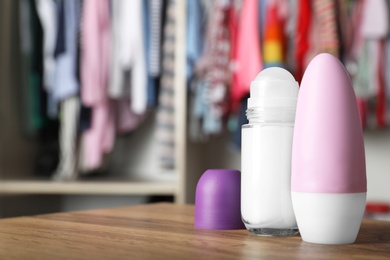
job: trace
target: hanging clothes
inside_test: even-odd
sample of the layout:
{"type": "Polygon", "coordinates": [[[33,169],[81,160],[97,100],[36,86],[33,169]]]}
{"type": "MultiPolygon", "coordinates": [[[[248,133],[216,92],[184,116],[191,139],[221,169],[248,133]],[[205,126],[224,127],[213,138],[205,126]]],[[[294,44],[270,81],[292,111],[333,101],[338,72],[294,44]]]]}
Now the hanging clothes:
{"type": "Polygon", "coordinates": [[[204,38],[205,28],[204,30],[205,18],[204,11],[200,0],[187,0],[187,16],[186,41],[187,75],[187,80],[190,80],[193,76],[195,72],[195,68],[196,64],[201,56],[203,51],[204,42],[204,38]]]}
{"type": "Polygon", "coordinates": [[[79,0],[65,1],[60,1],[57,3],[51,0],[37,0],[36,2],[43,27],[44,33],[44,86],[48,94],[48,115],[52,118],[57,117],[58,111],[58,104],[66,98],[78,94],[79,90],[79,84],[76,76],[77,44],[79,21],[76,10],[79,9],[81,4],[79,0]]]}
{"type": "MultiPolygon", "coordinates": [[[[268,7],[268,6],[271,1],[271,5],[275,3],[274,2],[273,0],[257,0],[259,1],[258,8],[258,22],[259,30],[260,42],[264,42],[264,40],[265,28],[267,27],[266,23],[268,12],[269,12],[268,7]]],[[[262,52],[264,46],[260,46],[262,47],[262,52]]]]}
{"type": "Polygon", "coordinates": [[[206,141],[207,137],[203,131],[203,115],[207,114],[207,108],[206,99],[202,92],[205,90],[206,82],[197,75],[197,64],[202,56],[205,39],[206,10],[204,3],[200,0],[189,0],[187,2],[186,45],[187,74],[188,88],[189,93],[188,97],[189,109],[189,123],[188,130],[189,138],[194,141],[206,141]]]}
{"type": "Polygon", "coordinates": [[[337,27],[339,31],[339,39],[340,55],[340,59],[345,63],[348,71],[348,59],[351,57],[349,52],[352,48],[353,44],[354,30],[357,29],[353,27],[351,9],[352,9],[348,2],[342,0],[338,0],[335,2],[336,8],[336,17],[337,27]]]}
{"type": "Polygon", "coordinates": [[[259,40],[258,15],[259,17],[258,8],[258,0],[245,0],[243,2],[236,34],[237,38],[235,46],[236,50],[233,51],[235,56],[232,58],[234,59],[233,80],[231,90],[231,104],[234,112],[238,109],[240,101],[249,93],[250,83],[262,69],[263,65],[262,66],[261,44],[259,40]]]}
{"type": "MultiPolygon", "coordinates": [[[[263,57],[264,67],[279,66],[283,66],[285,59],[285,27],[285,17],[281,13],[282,10],[289,7],[285,5],[288,3],[284,1],[277,1],[271,0],[266,7],[267,11],[263,39],[264,39],[263,46],[263,57]]],[[[288,10],[284,10],[285,13],[288,10]]]]}
{"type": "Polygon", "coordinates": [[[68,0],[61,2],[64,6],[64,40],[63,38],[64,50],[56,56],[55,77],[55,82],[53,90],[53,96],[55,100],[61,101],[68,97],[73,96],[79,93],[79,84],[76,73],[77,67],[77,59],[78,37],[79,27],[80,21],[78,15],[78,11],[81,4],[80,0],[68,0]]]}
{"type": "Polygon", "coordinates": [[[334,0],[315,0],[311,2],[311,21],[309,30],[308,41],[308,48],[305,55],[303,57],[303,68],[306,68],[310,62],[317,54],[325,52],[330,53],[339,58],[339,39],[337,26],[336,13],[336,8],[334,0]]]}
{"type": "Polygon", "coordinates": [[[153,108],[157,106],[157,94],[160,83],[161,65],[161,40],[163,21],[164,17],[163,15],[165,8],[165,2],[161,0],[149,0],[147,1],[142,1],[144,13],[143,17],[144,29],[143,33],[144,37],[144,45],[145,57],[147,65],[147,107],[153,108]]]}
{"type": "Polygon", "coordinates": [[[144,120],[146,115],[140,115],[133,112],[131,108],[131,101],[127,98],[123,98],[114,102],[114,106],[115,122],[116,132],[119,134],[126,134],[133,131],[137,129],[137,128],[144,120]]]}
{"type": "MultiPolygon", "coordinates": [[[[8,52],[14,54],[20,53],[20,60],[18,55],[12,55],[12,61],[18,61],[18,66],[13,69],[17,74],[18,84],[11,84],[14,90],[18,93],[18,102],[13,102],[18,104],[18,112],[10,114],[15,120],[20,114],[22,121],[16,120],[18,122],[22,123],[22,129],[23,137],[34,138],[34,144],[39,144],[39,151],[34,160],[34,174],[47,177],[51,175],[58,165],[58,124],[57,120],[51,120],[47,115],[47,94],[45,88],[45,41],[43,27],[37,3],[33,0],[23,0],[19,1],[1,1],[4,2],[11,2],[19,7],[19,14],[11,12],[11,16],[19,18],[19,23],[12,22],[13,27],[12,32],[18,33],[16,29],[19,29],[20,38],[18,42],[20,46],[13,44],[14,51],[8,52]],[[16,23],[19,27],[15,28],[16,23]]],[[[3,40],[8,39],[8,35],[3,40]]],[[[10,99],[6,95],[4,98],[10,99]]]]}
{"type": "Polygon", "coordinates": [[[134,0],[130,1],[124,0],[112,0],[112,32],[111,36],[112,40],[112,52],[110,76],[110,83],[108,91],[111,98],[119,99],[124,97],[129,96],[131,101],[131,108],[135,114],[141,114],[146,111],[147,103],[147,71],[145,53],[144,49],[145,47],[143,35],[144,28],[143,23],[143,9],[142,0],[134,0]]]}
{"type": "Polygon", "coordinates": [[[36,0],[35,2],[37,10],[43,29],[43,36],[44,40],[43,45],[43,52],[44,58],[43,63],[44,67],[43,76],[43,86],[47,93],[48,98],[47,109],[47,113],[50,118],[57,118],[58,107],[57,109],[58,104],[53,95],[55,85],[56,63],[55,51],[56,45],[58,41],[58,24],[59,10],[59,5],[63,6],[63,2],[56,3],[55,1],[49,0],[36,0]]]}
{"type": "MultiPolygon", "coordinates": [[[[368,108],[367,103],[367,99],[369,95],[368,92],[368,88],[370,79],[369,75],[370,75],[369,59],[368,44],[364,42],[359,54],[356,64],[356,71],[353,71],[352,78],[353,86],[357,97],[357,101],[361,122],[363,127],[367,127],[368,108]]],[[[355,65],[355,64],[349,66],[351,67],[355,65]]]]}
{"type": "Polygon", "coordinates": [[[175,110],[174,104],[175,92],[174,84],[175,70],[175,56],[176,36],[175,32],[176,30],[176,13],[175,15],[176,0],[168,0],[166,12],[166,16],[163,35],[162,64],[161,86],[159,96],[159,105],[157,113],[157,131],[156,136],[159,149],[159,159],[161,168],[172,169],[175,167],[175,124],[174,120],[175,110]]]}
{"type": "Polygon", "coordinates": [[[43,47],[44,51],[44,64],[43,85],[46,91],[50,91],[54,88],[55,67],[56,63],[54,53],[57,37],[57,19],[58,11],[56,3],[52,0],[35,0],[37,10],[43,29],[44,33],[43,37],[44,39],[43,47]]]}
{"type": "Polygon", "coordinates": [[[297,21],[295,37],[295,48],[294,55],[296,63],[295,74],[295,78],[299,83],[302,79],[305,66],[306,55],[310,47],[309,38],[309,33],[312,19],[312,15],[311,6],[310,0],[299,0],[297,7],[298,8],[297,15],[297,21]]]}
{"type": "Polygon", "coordinates": [[[205,103],[207,112],[201,116],[203,119],[203,132],[207,135],[220,134],[223,127],[223,119],[228,109],[227,103],[230,83],[231,79],[230,61],[231,51],[230,46],[229,17],[231,5],[225,1],[217,0],[213,2],[211,14],[208,18],[205,41],[205,46],[207,46],[197,64],[197,75],[205,79],[206,92],[205,103]]]}
{"type": "Polygon", "coordinates": [[[286,20],[285,30],[286,38],[285,37],[286,43],[286,55],[285,53],[286,62],[285,60],[286,67],[290,72],[294,74],[296,70],[296,61],[294,56],[294,52],[296,44],[295,37],[295,29],[296,31],[298,17],[297,16],[297,1],[291,0],[287,2],[289,6],[288,16],[286,20]]]}
{"type": "Polygon", "coordinates": [[[231,56],[232,78],[230,96],[230,106],[231,110],[234,114],[229,121],[238,123],[229,129],[234,133],[232,142],[236,147],[240,147],[241,141],[241,125],[246,122],[245,111],[246,111],[245,100],[250,91],[250,83],[263,68],[262,45],[260,40],[264,30],[265,18],[261,15],[265,13],[262,8],[266,6],[268,1],[250,0],[246,0],[233,5],[232,11],[230,13],[230,33],[231,37],[230,41],[232,47],[231,56]]]}
{"type": "Polygon", "coordinates": [[[189,120],[188,133],[190,140],[195,141],[205,141],[209,140],[209,136],[206,135],[203,131],[203,116],[208,113],[208,107],[206,99],[206,92],[208,88],[207,83],[204,79],[194,77],[190,82],[190,86],[189,105],[190,111],[189,120]]]}
{"type": "Polygon", "coordinates": [[[47,110],[46,112],[49,117],[54,119],[57,115],[58,106],[58,102],[54,99],[53,94],[55,83],[56,64],[56,60],[54,54],[55,49],[57,40],[58,20],[59,12],[58,4],[54,1],[50,0],[36,0],[35,3],[36,9],[42,26],[43,34],[43,86],[47,94],[47,110]]]}
{"type": "Polygon", "coordinates": [[[386,111],[387,113],[386,105],[387,107],[386,95],[385,76],[386,72],[385,63],[385,52],[386,50],[385,39],[381,39],[379,43],[379,54],[377,71],[378,83],[377,95],[376,100],[377,104],[376,111],[376,119],[377,125],[380,129],[381,128],[385,127],[387,123],[387,118],[386,111]]]}
{"type": "Polygon", "coordinates": [[[385,0],[380,0],[376,1],[364,1],[364,6],[362,16],[361,36],[367,44],[369,53],[368,66],[369,71],[368,90],[366,99],[370,99],[371,97],[375,97],[375,120],[370,120],[369,116],[367,124],[374,125],[371,121],[375,121],[376,126],[383,127],[386,125],[386,108],[385,79],[384,64],[385,48],[384,41],[389,34],[389,12],[387,4],[385,0]]]}
{"type": "Polygon", "coordinates": [[[63,15],[63,21],[59,22],[64,27],[58,30],[58,35],[63,35],[57,37],[57,46],[61,46],[61,51],[57,50],[55,72],[55,80],[52,93],[53,100],[59,100],[61,105],[60,107],[61,115],[60,122],[61,122],[59,135],[60,145],[60,161],[58,167],[53,176],[54,180],[74,180],[77,176],[77,142],[78,124],[80,111],[79,88],[79,83],[77,75],[78,37],[79,31],[81,2],[78,0],[68,0],[60,2],[63,15]]]}
{"type": "Polygon", "coordinates": [[[367,123],[367,103],[364,97],[366,94],[366,88],[368,84],[368,69],[369,71],[367,60],[368,58],[366,49],[366,45],[361,36],[362,13],[363,9],[363,2],[359,1],[348,9],[343,1],[339,1],[340,15],[346,16],[339,19],[342,21],[347,21],[341,28],[341,38],[344,48],[346,68],[350,74],[356,96],[362,127],[365,127],[367,123]]]}
{"type": "Polygon", "coordinates": [[[57,18],[57,31],[55,48],[54,52],[54,56],[57,58],[60,54],[65,53],[66,49],[66,42],[65,37],[66,39],[65,26],[66,28],[65,21],[65,4],[63,0],[57,2],[58,7],[57,18]]]}
{"type": "Polygon", "coordinates": [[[160,74],[160,67],[161,63],[160,59],[161,45],[162,13],[163,9],[163,0],[149,0],[147,3],[149,7],[149,12],[148,16],[149,22],[149,28],[150,28],[149,32],[150,38],[148,44],[149,47],[148,50],[149,55],[148,60],[148,65],[149,75],[153,77],[158,77],[160,74]]]}
{"type": "Polygon", "coordinates": [[[336,9],[335,0],[314,0],[312,5],[313,7],[313,18],[317,21],[318,25],[318,29],[315,34],[315,38],[318,38],[318,44],[319,52],[326,52],[331,54],[339,58],[339,40],[337,28],[336,9]]]}
{"type": "Polygon", "coordinates": [[[79,117],[80,105],[80,101],[78,96],[74,96],[67,98],[61,102],[60,110],[61,112],[61,123],[59,135],[60,155],[58,167],[54,173],[52,179],[60,181],[68,181],[73,180],[77,178],[78,169],[77,165],[78,153],[77,145],[78,141],[77,134],[78,134],[77,130],[79,117]]]}
{"type": "Polygon", "coordinates": [[[44,68],[43,59],[44,54],[43,45],[43,31],[38,11],[34,1],[30,0],[23,0],[20,4],[21,15],[25,15],[24,20],[21,16],[20,33],[21,40],[22,67],[21,76],[26,76],[22,79],[23,89],[22,87],[23,105],[24,105],[23,112],[25,118],[24,123],[26,132],[32,135],[39,133],[45,126],[47,122],[46,109],[46,94],[42,86],[43,84],[43,72],[44,68]]]}
{"type": "MultiPolygon", "coordinates": [[[[390,73],[385,73],[385,80],[386,82],[385,91],[387,103],[386,104],[386,110],[387,117],[386,122],[390,122],[390,73]]],[[[384,68],[389,69],[390,67],[390,32],[387,36],[386,40],[385,53],[385,61],[384,68]]],[[[387,8],[389,14],[390,12],[390,0],[387,0],[387,8]]]]}
{"type": "Polygon", "coordinates": [[[109,0],[103,0],[98,1],[92,0],[84,0],[83,11],[81,25],[81,55],[80,59],[81,65],[81,81],[82,85],[81,92],[81,98],[84,105],[90,107],[92,111],[91,128],[82,133],[81,148],[81,161],[80,166],[82,170],[87,171],[99,168],[102,164],[104,154],[112,150],[114,142],[115,131],[114,120],[111,101],[108,97],[107,92],[110,57],[110,25],[109,0]]]}

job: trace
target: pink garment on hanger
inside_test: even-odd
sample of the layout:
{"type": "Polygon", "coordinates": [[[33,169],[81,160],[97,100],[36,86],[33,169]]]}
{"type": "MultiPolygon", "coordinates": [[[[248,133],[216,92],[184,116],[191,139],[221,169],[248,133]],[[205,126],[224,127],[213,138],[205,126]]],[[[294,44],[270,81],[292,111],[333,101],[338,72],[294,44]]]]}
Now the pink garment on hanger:
{"type": "Polygon", "coordinates": [[[131,110],[131,103],[129,98],[123,98],[115,101],[115,108],[116,128],[116,132],[122,134],[128,133],[134,130],[141,124],[145,117],[145,114],[138,114],[131,110]]]}
{"type": "Polygon", "coordinates": [[[97,169],[101,166],[103,159],[103,155],[111,151],[113,147],[115,135],[115,124],[114,117],[112,111],[112,105],[110,101],[106,100],[99,104],[100,105],[93,106],[92,118],[91,125],[90,129],[83,133],[82,144],[84,148],[82,151],[84,151],[84,155],[81,157],[84,159],[83,164],[83,170],[93,170],[97,169]]]}
{"type": "Polygon", "coordinates": [[[242,2],[242,8],[237,27],[237,37],[233,52],[235,56],[234,59],[234,64],[233,79],[231,91],[232,103],[232,109],[236,111],[242,98],[249,93],[251,82],[262,69],[262,61],[258,21],[259,12],[258,11],[258,0],[246,0],[242,2]]]}
{"type": "Polygon", "coordinates": [[[81,26],[81,61],[82,101],[87,106],[93,106],[107,99],[107,90],[109,66],[110,48],[110,27],[109,4],[109,0],[101,0],[97,1],[93,0],[84,0],[83,11],[81,26]]]}
{"type": "Polygon", "coordinates": [[[92,170],[101,166],[103,154],[110,151],[113,147],[115,134],[115,128],[111,102],[108,98],[107,91],[110,50],[110,25],[109,0],[84,0],[84,4],[81,25],[81,98],[84,105],[92,108],[92,117],[91,128],[83,133],[82,143],[84,154],[82,158],[84,157],[83,168],[87,170],[92,170]]]}

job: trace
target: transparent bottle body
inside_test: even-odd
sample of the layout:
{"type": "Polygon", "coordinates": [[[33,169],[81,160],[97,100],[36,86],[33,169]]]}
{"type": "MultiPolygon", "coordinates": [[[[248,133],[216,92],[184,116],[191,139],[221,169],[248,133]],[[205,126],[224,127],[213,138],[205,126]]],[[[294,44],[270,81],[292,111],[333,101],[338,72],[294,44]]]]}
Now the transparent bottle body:
{"type": "Polygon", "coordinates": [[[296,221],[292,206],[290,182],[291,178],[291,159],[294,117],[290,110],[286,112],[280,111],[269,111],[269,113],[262,111],[253,111],[248,110],[247,114],[250,124],[242,125],[242,132],[241,169],[241,213],[243,221],[247,229],[251,232],[258,235],[273,236],[288,236],[297,234],[298,230],[296,221]]]}

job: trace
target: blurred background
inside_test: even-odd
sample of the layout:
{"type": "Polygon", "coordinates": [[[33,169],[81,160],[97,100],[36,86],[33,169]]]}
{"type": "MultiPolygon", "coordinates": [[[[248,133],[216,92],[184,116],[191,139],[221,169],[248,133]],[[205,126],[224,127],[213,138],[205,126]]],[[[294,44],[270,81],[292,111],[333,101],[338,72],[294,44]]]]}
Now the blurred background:
{"type": "Polygon", "coordinates": [[[281,66],[289,70],[299,83],[309,61],[318,53],[327,52],[339,57],[349,72],[355,89],[365,140],[368,187],[367,217],[389,219],[390,204],[390,58],[389,21],[390,0],[344,0],[112,0],[0,0],[0,217],[138,204],[159,201],[171,201],[179,203],[194,203],[196,183],[203,172],[209,168],[240,168],[240,126],[246,123],[245,112],[250,82],[262,69],[273,66],[281,66]]]}

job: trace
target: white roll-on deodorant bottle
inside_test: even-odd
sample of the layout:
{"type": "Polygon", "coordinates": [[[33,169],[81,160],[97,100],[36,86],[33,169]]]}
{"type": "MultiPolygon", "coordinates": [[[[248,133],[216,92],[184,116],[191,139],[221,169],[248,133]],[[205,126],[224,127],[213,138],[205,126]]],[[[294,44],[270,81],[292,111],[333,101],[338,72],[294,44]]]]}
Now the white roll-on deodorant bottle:
{"type": "Polygon", "coordinates": [[[273,236],[290,236],[298,233],[297,225],[292,206],[290,185],[292,144],[296,105],[299,87],[293,76],[287,70],[277,67],[271,67],[260,72],[250,86],[250,96],[248,103],[247,116],[249,123],[242,126],[241,172],[241,211],[242,219],[247,229],[256,235],[273,236]]]}

